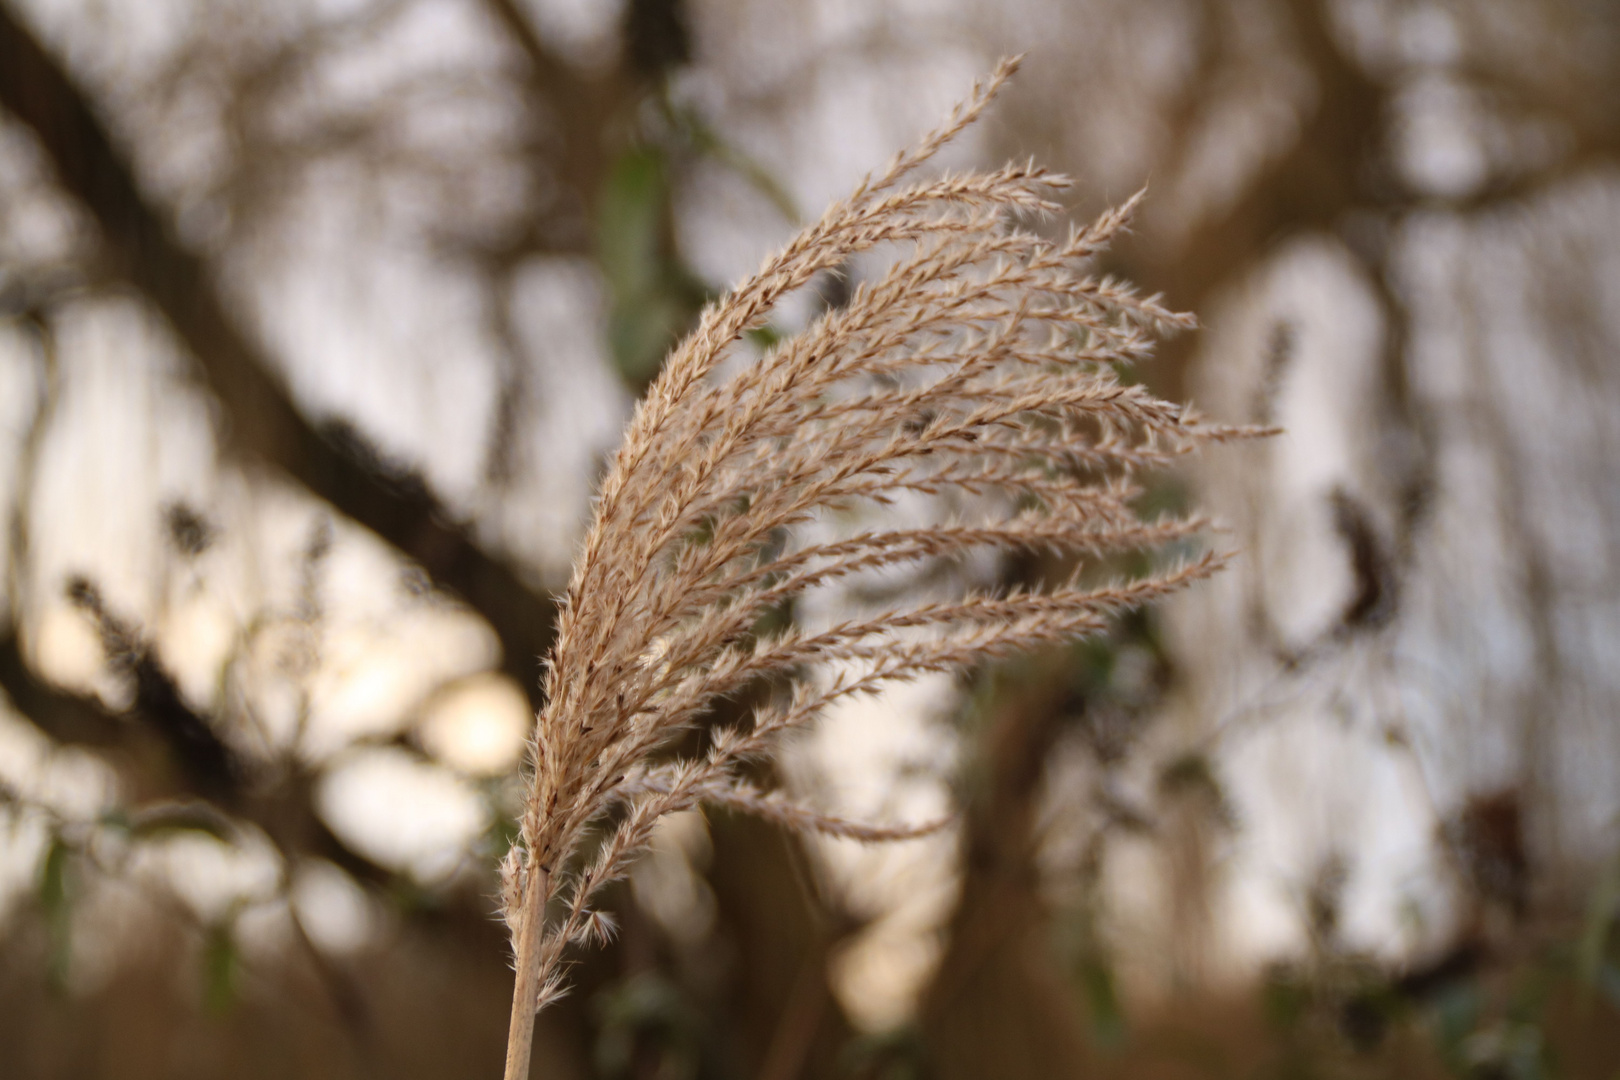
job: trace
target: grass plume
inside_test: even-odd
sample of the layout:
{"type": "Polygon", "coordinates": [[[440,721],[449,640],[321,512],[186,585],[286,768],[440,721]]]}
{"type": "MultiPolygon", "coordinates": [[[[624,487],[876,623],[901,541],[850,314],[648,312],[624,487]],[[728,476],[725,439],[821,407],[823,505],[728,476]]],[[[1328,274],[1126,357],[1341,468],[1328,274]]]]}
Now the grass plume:
{"type": "Polygon", "coordinates": [[[1193,326],[1193,320],[1086,268],[1131,218],[1137,198],[1055,241],[1020,228],[1019,220],[1054,213],[1068,179],[1032,164],[923,178],[920,168],[984,110],[1018,65],[1008,60],[933,132],[821,217],[705,312],[638,407],[604,478],[563,606],[532,747],[532,770],[518,841],[502,866],[505,913],[516,939],[517,978],[506,1080],[527,1078],[534,1012],[561,991],[564,951],[612,932],[592,901],[634,860],[663,816],[704,802],[756,813],[786,826],[867,840],[904,839],[938,826],[886,827],[845,820],[751,785],[738,770],[839,700],[892,683],[1098,632],[1117,611],[1161,597],[1217,569],[1213,555],[1144,578],[1101,588],[1074,581],[1054,588],[915,605],[819,630],[760,633],[763,618],[812,588],[864,572],[984,549],[1051,549],[1085,556],[1159,546],[1199,530],[1196,517],[1143,522],[1131,508],[1137,471],[1162,465],[1206,442],[1253,432],[1213,426],[1117,377],[1115,365],[1147,359],[1158,336],[1193,326]],[[1004,511],[933,527],[877,529],[827,542],[797,541],[795,526],[852,503],[947,491],[1008,493],[1004,511]],[[741,368],[726,363],[787,295],[879,246],[897,253],[880,276],[855,288],[849,301],[741,368]],[[793,689],[756,710],[749,724],[714,729],[701,757],[667,760],[669,746],[724,698],[769,675],[793,689]],[[588,831],[611,825],[589,857],[581,854],[588,831]],[[831,679],[803,678],[818,665],[833,665],[831,679]]]}

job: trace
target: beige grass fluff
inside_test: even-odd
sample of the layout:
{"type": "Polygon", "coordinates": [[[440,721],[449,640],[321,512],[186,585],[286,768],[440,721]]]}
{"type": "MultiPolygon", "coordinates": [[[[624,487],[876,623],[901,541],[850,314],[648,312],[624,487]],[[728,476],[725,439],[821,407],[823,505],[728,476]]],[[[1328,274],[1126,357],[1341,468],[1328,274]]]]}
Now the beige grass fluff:
{"type": "Polygon", "coordinates": [[[890,828],[839,819],[750,784],[737,771],[841,697],[1100,631],[1116,611],[1161,597],[1217,569],[1214,555],[1108,588],[1072,582],[1050,589],[915,605],[815,632],[761,630],[765,619],[808,589],[860,572],[985,549],[1048,548],[1085,556],[1160,546],[1201,529],[1199,519],[1141,520],[1131,507],[1138,471],[1160,466],[1206,442],[1253,433],[1201,424],[1188,411],[1118,379],[1115,365],[1146,359],[1156,338],[1194,323],[1086,266],[1127,223],[1136,199],[1056,242],[1022,228],[1019,222],[1056,212],[1068,179],[1031,164],[924,178],[920,168],[984,110],[1018,65],[1009,60],[935,131],[837,204],[707,310],[642,401],[606,474],[563,606],[535,734],[520,837],[502,866],[507,920],[516,938],[517,976],[506,1078],[527,1078],[534,1012],[561,991],[564,950],[612,932],[592,901],[645,848],[660,817],[704,802],[754,812],[787,826],[870,840],[905,838],[938,825],[890,828]],[[1009,492],[1004,513],[921,528],[878,529],[835,541],[796,544],[794,526],[855,501],[952,490],[1009,492]],[[878,278],[749,365],[724,364],[784,297],[880,245],[896,254],[878,278]],[[768,675],[792,686],[736,726],[712,727],[700,756],[669,759],[673,740],[711,718],[715,702],[768,675]],[[832,679],[803,679],[814,664],[837,663],[832,679]]]}

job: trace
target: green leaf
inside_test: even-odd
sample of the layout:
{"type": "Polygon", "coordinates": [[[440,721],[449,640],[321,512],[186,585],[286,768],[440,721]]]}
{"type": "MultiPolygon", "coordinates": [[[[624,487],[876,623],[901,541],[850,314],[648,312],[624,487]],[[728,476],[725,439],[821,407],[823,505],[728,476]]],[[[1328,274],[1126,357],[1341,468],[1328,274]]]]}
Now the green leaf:
{"type": "Polygon", "coordinates": [[[41,866],[38,889],[39,902],[45,921],[49,943],[48,978],[51,986],[59,990],[65,986],[71,960],[72,892],[70,857],[74,850],[60,835],[53,833],[46,856],[41,866]]]}
{"type": "Polygon", "coordinates": [[[1620,904],[1620,857],[1610,860],[1589,898],[1582,930],[1575,949],[1576,969],[1580,980],[1588,986],[1596,986],[1606,958],[1607,948],[1620,904]]]}
{"type": "Polygon", "coordinates": [[[658,282],[662,239],[668,195],[667,168],[664,152],[654,147],[635,147],[621,154],[608,173],[600,199],[597,244],[598,261],[616,302],[641,297],[653,292],[658,282]]]}
{"type": "Polygon", "coordinates": [[[704,301],[704,292],[677,263],[673,255],[668,166],[665,153],[657,147],[639,146],[623,152],[610,170],[600,197],[596,255],[610,294],[609,341],[613,357],[622,377],[633,386],[644,386],[655,377],[668,350],[704,301]]]}
{"type": "Polygon", "coordinates": [[[1478,1025],[1482,1010],[1482,1003],[1479,991],[1472,985],[1460,984],[1451,987],[1442,992],[1435,1001],[1432,1010],[1434,1035],[1442,1056],[1455,1071],[1463,1071],[1465,1041],[1478,1025]]]}
{"type": "Polygon", "coordinates": [[[678,299],[658,292],[626,299],[615,305],[609,324],[609,339],[612,355],[622,377],[634,386],[646,385],[655,377],[670,346],[686,323],[688,310],[678,299]]]}
{"type": "Polygon", "coordinates": [[[205,939],[202,957],[203,971],[204,1005],[211,1014],[220,1015],[226,1012],[236,1000],[240,965],[240,957],[234,938],[233,920],[226,919],[209,928],[205,939]]]}
{"type": "Polygon", "coordinates": [[[1108,1048],[1118,1047],[1123,1043],[1128,1033],[1122,998],[1119,993],[1115,973],[1105,956],[1095,953],[1084,958],[1079,966],[1079,979],[1088,1008],[1093,1036],[1099,1045],[1108,1048]]]}
{"type": "Polygon", "coordinates": [[[747,339],[762,352],[766,352],[784,339],[784,335],[776,328],[768,324],[750,329],[746,333],[747,339]]]}

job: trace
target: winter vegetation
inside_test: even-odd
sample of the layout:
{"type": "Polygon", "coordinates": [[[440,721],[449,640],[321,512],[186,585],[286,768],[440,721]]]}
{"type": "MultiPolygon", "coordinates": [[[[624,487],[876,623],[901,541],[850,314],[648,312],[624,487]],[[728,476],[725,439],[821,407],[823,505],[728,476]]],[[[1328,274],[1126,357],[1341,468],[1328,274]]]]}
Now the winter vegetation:
{"type": "Polygon", "coordinates": [[[1043,549],[1096,556],[1184,541],[1203,525],[1197,518],[1143,521],[1130,504],[1143,493],[1134,476],[1212,441],[1258,434],[1263,429],[1215,427],[1118,379],[1114,366],[1146,360],[1154,336],[1192,322],[1085,266],[1128,221],[1131,203],[1056,242],[1012,226],[1014,215],[1052,214],[1069,180],[1028,164],[987,173],[918,177],[930,157],[979,115],[1018,66],[1009,60],[945,124],[794,238],[758,271],[710,306],[649,389],[606,473],[561,612],[519,835],[503,866],[506,917],[515,934],[518,972],[506,1076],[527,1077],[533,1012],[563,990],[563,949],[607,937],[612,924],[592,901],[650,842],[659,819],[701,803],[756,815],[790,828],[867,841],[906,839],[939,828],[851,822],[761,789],[741,769],[842,698],[1105,631],[1112,615],[1176,591],[1219,567],[1211,555],[1125,583],[1088,585],[1078,571],[1053,587],[901,608],[813,633],[759,629],[808,589],[877,568],[951,558],[974,548],[1043,549]],[[798,334],[770,346],[763,357],[719,378],[729,352],[788,295],[879,245],[899,249],[888,268],[798,334]],[[887,504],[904,492],[973,494],[990,516],[910,528],[875,529],[823,543],[795,542],[794,527],[860,500],[887,504]],[[798,680],[743,724],[711,727],[701,756],[657,758],[725,698],[742,698],[750,684],[820,669],[834,674],[798,680]],[[618,804],[622,817],[576,867],[588,830],[618,804]],[[565,913],[548,929],[545,912],[559,898],[565,913]]]}
{"type": "Polygon", "coordinates": [[[1614,5],[1577,0],[353,0],[0,0],[0,1072],[7,1077],[493,1077],[692,1080],[1452,1076],[1610,1080],[1620,1066],[1620,679],[1620,502],[1610,476],[1620,441],[1620,25],[1614,5]]]}

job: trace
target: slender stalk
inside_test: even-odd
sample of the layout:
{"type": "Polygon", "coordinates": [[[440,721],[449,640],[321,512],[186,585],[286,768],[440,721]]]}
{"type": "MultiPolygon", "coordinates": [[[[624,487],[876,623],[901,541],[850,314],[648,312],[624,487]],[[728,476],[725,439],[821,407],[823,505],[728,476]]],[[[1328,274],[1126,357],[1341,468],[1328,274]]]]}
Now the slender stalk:
{"type": "Polygon", "coordinates": [[[531,871],[523,899],[516,960],[516,976],[509,1033],[504,1080],[528,1080],[540,977],[539,964],[539,950],[544,930],[544,900],[549,887],[549,876],[544,869],[535,866],[531,871]]]}

